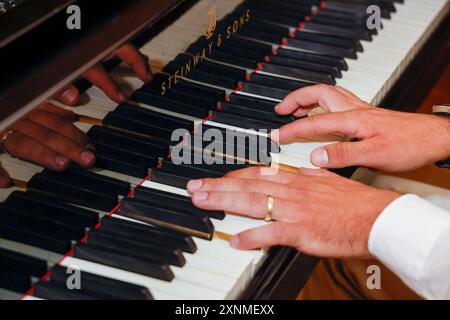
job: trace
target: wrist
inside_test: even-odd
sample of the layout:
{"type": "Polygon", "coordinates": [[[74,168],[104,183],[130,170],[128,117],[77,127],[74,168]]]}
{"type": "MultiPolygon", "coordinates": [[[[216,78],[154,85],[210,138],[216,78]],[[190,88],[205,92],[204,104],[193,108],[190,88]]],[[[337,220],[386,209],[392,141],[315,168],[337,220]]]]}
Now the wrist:
{"type": "Polygon", "coordinates": [[[438,161],[443,160],[447,160],[450,156],[450,118],[448,117],[438,117],[440,116],[436,117],[439,118],[440,126],[438,126],[439,131],[438,132],[438,141],[440,141],[440,145],[438,151],[440,151],[438,161]]]}

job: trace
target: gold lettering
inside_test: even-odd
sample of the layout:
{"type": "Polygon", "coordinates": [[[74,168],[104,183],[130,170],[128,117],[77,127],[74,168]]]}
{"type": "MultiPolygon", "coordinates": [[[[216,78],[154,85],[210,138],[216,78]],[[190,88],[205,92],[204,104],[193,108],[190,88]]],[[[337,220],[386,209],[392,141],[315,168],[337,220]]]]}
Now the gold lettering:
{"type": "Polygon", "coordinates": [[[221,32],[218,36],[217,45],[219,47],[221,47],[222,41],[222,35],[221,32]]]}
{"type": "Polygon", "coordinates": [[[229,39],[231,36],[231,26],[228,26],[227,29],[227,34],[226,39],[229,39]]]}
{"type": "Polygon", "coordinates": [[[209,48],[209,55],[211,55],[212,51],[212,49],[214,42],[212,41],[208,44],[209,48]]]}
{"type": "Polygon", "coordinates": [[[206,50],[204,47],[202,51],[201,61],[203,62],[206,58],[206,50]]]}
{"type": "Polygon", "coordinates": [[[195,55],[194,56],[194,69],[199,63],[199,59],[200,57],[198,53],[195,55]]]}
{"type": "Polygon", "coordinates": [[[161,95],[165,95],[166,91],[166,82],[164,81],[161,86],[161,95]]]}
{"type": "Polygon", "coordinates": [[[244,15],[240,17],[240,27],[242,28],[245,24],[245,16],[244,15]]]}
{"type": "Polygon", "coordinates": [[[173,75],[171,75],[168,79],[169,83],[168,81],[169,84],[168,88],[171,89],[172,85],[173,75]]]}
{"type": "Polygon", "coordinates": [[[191,66],[192,60],[188,60],[190,61],[186,62],[185,68],[186,70],[186,75],[187,75],[189,74],[191,70],[191,66]]]}
{"type": "Polygon", "coordinates": [[[174,84],[178,84],[180,77],[180,72],[178,69],[175,73],[174,82],[174,84]]]}
{"type": "Polygon", "coordinates": [[[235,20],[233,24],[233,33],[236,33],[238,30],[239,25],[238,20],[235,20]]]}
{"type": "Polygon", "coordinates": [[[251,16],[250,15],[250,10],[247,10],[246,15],[246,22],[248,22],[249,21],[251,16]]]}

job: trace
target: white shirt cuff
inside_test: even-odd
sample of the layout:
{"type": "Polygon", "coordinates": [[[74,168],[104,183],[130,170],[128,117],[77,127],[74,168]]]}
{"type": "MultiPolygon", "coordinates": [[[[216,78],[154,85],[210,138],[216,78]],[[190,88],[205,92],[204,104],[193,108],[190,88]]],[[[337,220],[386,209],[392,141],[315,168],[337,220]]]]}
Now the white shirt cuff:
{"type": "MultiPolygon", "coordinates": [[[[422,296],[429,297],[426,283],[427,272],[431,271],[429,263],[436,251],[436,247],[450,231],[450,213],[438,207],[415,195],[405,195],[392,202],[381,214],[374,223],[370,235],[368,244],[370,253],[380,260],[402,279],[405,283],[422,296]]],[[[441,279],[448,284],[450,279],[441,279]]],[[[440,258],[449,261],[444,255],[440,258]]]]}

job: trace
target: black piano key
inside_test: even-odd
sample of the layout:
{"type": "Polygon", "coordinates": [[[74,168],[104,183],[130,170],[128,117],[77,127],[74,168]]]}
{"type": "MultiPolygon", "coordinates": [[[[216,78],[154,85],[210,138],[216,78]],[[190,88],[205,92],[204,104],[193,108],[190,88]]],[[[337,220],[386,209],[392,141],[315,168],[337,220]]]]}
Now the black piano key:
{"type": "Polygon", "coordinates": [[[94,227],[99,221],[99,217],[97,213],[74,206],[69,205],[59,201],[54,197],[48,197],[42,194],[28,191],[26,192],[14,191],[8,198],[4,204],[8,207],[23,211],[30,212],[37,216],[45,216],[56,221],[63,221],[70,225],[82,227],[94,227]]]}
{"type": "Polygon", "coordinates": [[[251,108],[252,107],[256,109],[257,110],[264,110],[268,112],[274,111],[275,108],[278,102],[274,102],[257,98],[240,95],[234,94],[229,97],[229,102],[235,105],[238,105],[247,107],[251,108]]]}
{"type": "Polygon", "coordinates": [[[90,233],[86,243],[89,245],[99,246],[114,250],[121,251],[124,256],[128,256],[138,258],[145,260],[150,260],[180,267],[185,265],[186,261],[180,249],[171,249],[162,247],[158,247],[150,243],[141,243],[125,238],[118,238],[99,229],[90,233]]]}
{"type": "Polygon", "coordinates": [[[315,33],[321,34],[330,35],[340,38],[355,40],[361,39],[366,40],[371,40],[371,35],[365,36],[364,32],[360,30],[326,25],[313,22],[306,22],[302,30],[315,33]],[[370,38],[366,37],[370,36],[370,38]]]}
{"type": "Polygon", "coordinates": [[[59,221],[54,221],[44,218],[36,216],[29,212],[22,211],[6,207],[4,204],[0,204],[0,217],[2,217],[3,224],[13,227],[17,227],[29,232],[39,234],[46,234],[53,238],[65,241],[76,241],[82,239],[85,234],[85,229],[75,226],[71,226],[59,221]]]}
{"type": "MultiPolygon", "coordinates": [[[[191,215],[188,213],[182,214],[166,209],[151,206],[140,200],[136,199],[126,199],[119,210],[119,214],[132,219],[186,233],[191,235],[209,240],[211,240],[214,232],[214,228],[210,220],[207,216],[202,217],[191,215]]],[[[161,174],[160,177],[168,174],[161,174]]],[[[154,181],[156,182],[165,183],[161,181],[154,181]]]]}
{"type": "Polygon", "coordinates": [[[275,65],[279,65],[287,67],[291,67],[300,69],[313,71],[315,72],[327,74],[333,76],[331,77],[336,77],[341,78],[342,74],[339,68],[320,64],[293,59],[282,57],[277,55],[270,57],[270,63],[275,65]]]}
{"type": "Polygon", "coordinates": [[[250,108],[243,106],[234,105],[227,102],[221,103],[220,111],[237,115],[240,115],[244,117],[250,117],[258,120],[274,122],[282,124],[286,124],[291,122],[295,120],[292,116],[283,116],[276,114],[273,110],[269,112],[262,110],[258,110],[254,108],[250,108]]]}
{"type": "Polygon", "coordinates": [[[240,91],[243,92],[263,97],[273,98],[274,99],[283,100],[290,92],[290,91],[263,85],[258,84],[251,82],[244,82],[241,87],[240,91]]]}
{"type": "Polygon", "coordinates": [[[96,184],[93,180],[87,179],[78,176],[71,176],[68,181],[66,173],[57,173],[43,172],[33,176],[27,185],[28,189],[33,191],[40,192],[57,196],[64,201],[83,205],[92,208],[104,211],[111,211],[118,203],[118,194],[109,192],[108,190],[102,189],[103,184],[96,184]]]}
{"type": "MultiPolygon", "coordinates": [[[[96,296],[100,294],[103,299],[126,300],[152,300],[153,298],[150,292],[147,288],[129,283],[105,277],[82,271],[81,272],[81,280],[82,278],[81,292],[89,294],[91,293],[96,296]]],[[[71,274],[68,274],[66,268],[57,266],[52,269],[50,282],[63,287],[67,289],[66,283],[71,274]]],[[[37,290],[35,294],[39,294],[37,290]]],[[[80,291],[79,289],[74,291],[80,291]]]]}
{"type": "Polygon", "coordinates": [[[291,18],[300,18],[311,14],[311,6],[307,4],[298,4],[295,6],[295,10],[293,10],[288,6],[283,6],[283,2],[274,3],[263,1],[246,1],[245,5],[252,11],[252,9],[257,9],[269,11],[274,14],[291,18]],[[270,8],[267,7],[270,5],[270,8]]]}
{"type": "MultiPolygon", "coordinates": [[[[195,93],[190,94],[177,90],[176,91],[175,87],[172,89],[167,91],[164,96],[171,100],[192,105],[196,105],[207,109],[208,110],[214,109],[217,102],[214,98],[206,98],[199,95],[193,94],[195,93]]],[[[161,95],[160,89],[153,86],[148,86],[144,85],[137,91],[141,91],[157,95],[161,95]]]]}
{"type": "Polygon", "coordinates": [[[333,76],[330,74],[321,73],[297,68],[281,66],[268,63],[263,64],[262,72],[278,75],[296,80],[309,82],[314,83],[322,83],[332,85],[334,85],[336,82],[333,76]]]}
{"type": "Polygon", "coordinates": [[[186,189],[187,184],[190,180],[191,179],[185,177],[166,173],[159,170],[153,170],[152,173],[151,181],[171,186],[183,189],[186,189]]]}
{"type": "Polygon", "coordinates": [[[206,215],[213,219],[222,220],[225,218],[225,213],[222,211],[205,211],[198,208],[193,205],[191,201],[188,197],[177,196],[166,192],[153,192],[153,190],[144,190],[141,188],[134,193],[134,198],[144,201],[149,204],[153,204],[156,206],[173,210],[183,212],[187,212],[194,215],[199,212],[203,215],[206,215]]]}
{"type": "MultiPolygon", "coordinates": [[[[197,250],[196,244],[190,236],[184,233],[162,228],[144,225],[143,224],[115,218],[106,217],[102,220],[101,229],[102,233],[107,233],[132,240],[144,243],[149,243],[172,249],[180,249],[185,252],[190,253],[195,253],[197,250]]],[[[150,189],[138,186],[133,197],[139,198],[139,195],[146,194],[148,190],[157,193],[158,190],[150,189]]]]}
{"type": "Polygon", "coordinates": [[[362,52],[363,48],[361,42],[357,40],[342,38],[334,36],[319,34],[311,32],[308,32],[304,30],[296,31],[295,39],[315,42],[340,47],[347,49],[353,49],[358,52],[362,52]]]}
{"type": "Polygon", "coordinates": [[[264,43],[269,44],[278,45],[282,43],[285,38],[280,36],[274,35],[257,29],[247,28],[247,27],[242,29],[235,35],[238,37],[242,38],[246,38],[260,41],[264,43]]]}
{"type": "Polygon", "coordinates": [[[87,134],[93,143],[97,143],[116,146],[128,150],[132,152],[155,156],[168,154],[169,150],[169,144],[166,142],[162,142],[157,140],[135,135],[121,131],[101,126],[93,126],[87,133],[87,134]]]}
{"type": "MultiPolygon", "coordinates": [[[[313,85],[312,83],[304,82],[293,80],[285,79],[277,77],[262,74],[258,73],[253,73],[250,77],[250,82],[254,84],[260,85],[265,87],[269,87],[281,89],[291,92],[301,88],[313,85]]],[[[271,113],[274,108],[271,108],[271,113]]]]}
{"type": "Polygon", "coordinates": [[[343,58],[339,58],[315,53],[311,53],[280,48],[276,51],[278,56],[307,62],[311,62],[319,64],[324,65],[335,67],[345,71],[348,70],[348,66],[346,62],[343,58]]]}
{"type": "Polygon", "coordinates": [[[186,103],[182,103],[174,100],[171,100],[169,96],[162,96],[158,93],[152,93],[144,91],[136,90],[130,98],[131,100],[145,104],[151,106],[156,107],[175,112],[201,118],[205,118],[207,116],[208,110],[207,108],[196,105],[191,105],[186,103]]]}
{"type": "Polygon", "coordinates": [[[0,249],[0,268],[1,272],[0,273],[13,271],[20,274],[26,275],[30,277],[41,277],[47,272],[48,268],[47,262],[43,260],[20,253],[1,248],[0,249]]]}
{"type": "Polygon", "coordinates": [[[208,84],[222,88],[234,90],[236,88],[238,84],[238,80],[228,78],[220,75],[208,73],[209,72],[204,72],[200,70],[193,70],[185,77],[202,83],[208,84]]]}
{"type": "Polygon", "coordinates": [[[247,28],[248,27],[275,35],[281,38],[289,37],[290,35],[290,29],[287,27],[277,25],[273,24],[268,24],[267,22],[263,22],[253,19],[248,22],[245,27],[247,28]]]}
{"type": "Polygon", "coordinates": [[[258,65],[258,61],[245,58],[237,57],[227,53],[218,51],[215,51],[208,57],[212,60],[228,64],[230,65],[252,70],[256,69],[258,65]]]}
{"type": "Polygon", "coordinates": [[[260,130],[263,129],[269,132],[273,129],[278,129],[282,126],[279,123],[269,122],[257,120],[249,118],[244,118],[240,116],[234,115],[219,111],[213,111],[211,121],[213,121],[241,128],[248,129],[256,129],[260,130]]]}
{"type": "Polygon", "coordinates": [[[273,50],[272,46],[270,45],[260,43],[240,38],[234,37],[233,37],[227,40],[227,46],[246,49],[250,51],[258,52],[265,56],[267,56],[271,54],[273,50]]]}
{"type": "Polygon", "coordinates": [[[121,251],[112,250],[104,247],[85,244],[81,244],[75,247],[73,256],[77,258],[108,266],[124,270],[166,281],[170,281],[174,279],[174,275],[170,269],[169,265],[154,261],[131,257],[124,256],[121,251]]]}
{"type": "Polygon", "coordinates": [[[95,173],[95,172],[87,170],[84,168],[76,166],[71,166],[66,172],[72,175],[82,176],[102,184],[102,185],[107,186],[107,189],[114,193],[125,196],[131,191],[131,183],[123,181],[118,179],[95,173]]]}
{"type": "Polygon", "coordinates": [[[54,252],[56,253],[65,254],[71,249],[72,242],[68,240],[63,240],[55,238],[54,236],[48,233],[48,228],[43,229],[39,230],[27,230],[29,229],[33,229],[33,226],[27,225],[18,225],[14,223],[2,223],[0,226],[0,238],[33,246],[54,252]]]}
{"type": "Polygon", "coordinates": [[[339,58],[345,58],[356,59],[357,55],[356,50],[352,49],[346,49],[339,47],[303,40],[289,39],[286,46],[304,50],[310,52],[315,52],[317,53],[339,58]]]}
{"type": "Polygon", "coordinates": [[[28,291],[31,287],[32,283],[31,282],[31,278],[27,275],[16,273],[13,271],[6,272],[0,272],[0,288],[8,290],[19,294],[23,294],[28,291]]]}
{"type": "Polygon", "coordinates": [[[260,52],[245,48],[239,47],[234,47],[228,44],[229,43],[223,43],[220,48],[214,50],[217,50],[238,57],[240,57],[257,61],[263,61],[266,55],[264,52],[260,52]]]}
{"type": "Polygon", "coordinates": [[[211,98],[216,100],[214,101],[219,101],[224,99],[226,94],[225,90],[213,88],[199,84],[192,83],[182,79],[178,84],[172,87],[169,91],[182,92],[186,94],[194,94],[206,98],[211,98]]]}
{"type": "Polygon", "coordinates": [[[138,178],[145,178],[149,173],[149,168],[155,167],[160,159],[153,157],[140,157],[139,155],[105,145],[99,144],[95,144],[96,150],[95,152],[97,160],[95,165],[100,168],[138,178]]]}

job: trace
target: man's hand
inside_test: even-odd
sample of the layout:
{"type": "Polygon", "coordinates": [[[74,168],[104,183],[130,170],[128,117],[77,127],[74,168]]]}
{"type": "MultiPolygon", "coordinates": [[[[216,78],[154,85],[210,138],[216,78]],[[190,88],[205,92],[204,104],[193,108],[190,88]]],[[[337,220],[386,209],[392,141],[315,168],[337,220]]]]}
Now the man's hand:
{"type": "Polygon", "coordinates": [[[267,198],[270,194],[274,199],[273,216],[275,222],[263,227],[247,231],[235,236],[231,240],[231,245],[236,248],[245,250],[278,245],[290,246],[308,254],[323,257],[369,257],[368,244],[369,235],[373,224],[382,211],[400,195],[394,192],[375,189],[354,181],[346,179],[325,170],[300,169],[298,174],[279,171],[273,175],[261,175],[261,169],[256,167],[228,173],[224,178],[195,180],[189,182],[188,189],[191,194],[194,205],[205,210],[223,210],[230,213],[263,220],[267,213],[267,198]]]}
{"type": "MultiPolygon", "coordinates": [[[[31,112],[25,117],[11,127],[2,145],[5,151],[13,156],[36,163],[50,169],[57,171],[65,170],[73,162],[84,167],[91,167],[95,161],[95,155],[89,150],[91,146],[87,135],[78,129],[73,123],[78,117],[72,112],[46,103],[31,112]]],[[[11,182],[9,176],[5,170],[1,167],[0,172],[0,187],[8,187],[11,182]]]]}
{"type": "MultiPolygon", "coordinates": [[[[117,57],[120,59],[126,64],[133,67],[137,77],[146,83],[152,79],[152,73],[148,63],[148,57],[143,55],[132,44],[127,44],[115,51],[111,57],[117,57]]],[[[113,80],[104,68],[99,63],[83,74],[83,78],[89,80],[93,85],[98,87],[102,90],[115,102],[120,103],[126,100],[127,98],[125,94],[113,80]]],[[[78,89],[74,85],[70,85],[61,90],[56,99],[67,105],[73,106],[78,103],[80,96],[78,89]]]]}
{"type": "Polygon", "coordinates": [[[325,86],[316,86],[296,91],[287,97],[276,109],[279,113],[286,114],[293,111],[295,115],[304,115],[313,105],[318,104],[330,113],[318,115],[299,120],[284,126],[280,129],[279,138],[281,143],[286,143],[300,136],[310,136],[337,133],[345,134],[352,138],[356,138],[358,142],[347,142],[331,145],[315,150],[311,156],[311,161],[314,165],[324,168],[340,168],[356,165],[374,168],[392,172],[410,171],[441,160],[446,159],[450,156],[450,120],[434,116],[390,111],[373,107],[358,99],[342,89],[325,86]]]}

